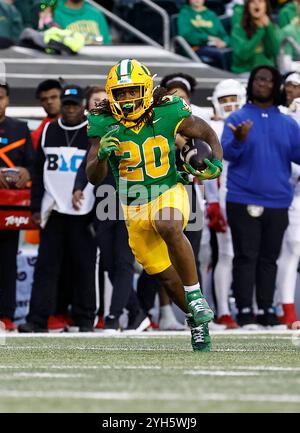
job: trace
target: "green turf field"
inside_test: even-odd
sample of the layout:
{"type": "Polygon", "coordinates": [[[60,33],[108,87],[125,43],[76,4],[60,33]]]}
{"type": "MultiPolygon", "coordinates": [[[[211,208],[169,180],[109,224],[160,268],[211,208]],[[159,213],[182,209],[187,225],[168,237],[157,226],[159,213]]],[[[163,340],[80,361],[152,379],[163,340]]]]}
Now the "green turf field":
{"type": "Polygon", "coordinates": [[[188,333],[142,333],[137,336],[102,337],[94,334],[90,337],[61,335],[55,336],[8,336],[0,347],[0,412],[174,412],[300,412],[300,335],[289,333],[234,333],[213,335],[213,351],[209,353],[192,353],[188,333]]]}

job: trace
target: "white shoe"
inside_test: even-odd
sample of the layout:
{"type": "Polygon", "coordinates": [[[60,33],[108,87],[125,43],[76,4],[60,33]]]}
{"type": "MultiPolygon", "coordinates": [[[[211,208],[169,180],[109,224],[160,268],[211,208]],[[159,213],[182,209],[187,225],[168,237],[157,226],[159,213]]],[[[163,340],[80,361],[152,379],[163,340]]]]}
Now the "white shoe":
{"type": "Polygon", "coordinates": [[[212,321],[208,323],[209,330],[214,331],[218,331],[225,330],[226,328],[226,326],[221,324],[216,323],[212,321]]]}
{"type": "Polygon", "coordinates": [[[164,317],[159,320],[159,330],[163,330],[168,331],[168,330],[173,331],[182,331],[187,329],[185,325],[179,322],[175,319],[175,320],[172,318],[164,317]]]}

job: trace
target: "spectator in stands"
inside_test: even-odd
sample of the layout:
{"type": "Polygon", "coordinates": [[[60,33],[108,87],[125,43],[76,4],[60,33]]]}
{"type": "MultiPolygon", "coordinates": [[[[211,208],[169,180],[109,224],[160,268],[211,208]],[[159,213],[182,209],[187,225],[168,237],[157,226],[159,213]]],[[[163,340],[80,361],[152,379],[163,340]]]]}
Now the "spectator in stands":
{"type": "Polygon", "coordinates": [[[67,252],[72,273],[72,317],[75,325],[82,332],[93,330],[95,306],[95,267],[96,249],[89,228],[94,201],[93,189],[90,184],[84,189],[83,196],[75,209],[72,202],[74,181],[78,167],[83,159],[89,145],[86,129],[87,122],[84,115],[85,103],[82,89],[74,85],[64,87],[61,97],[61,118],[45,126],[35,162],[33,179],[31,207],[34,221],[42,227],[37,263],[35,268],[29,314],[27,318],[27,322],[19,327],[19,332],[47,332],[48,317],[55,312],[56,291],[64,257],[67,252]]]}
{"type": "Polygon", "coordinates": [[[24,28],[28,28],[26,27],[37,29],[38,21],[38,16],[40,4],[43,1],[39,0],[13,0],[12,2],[16,8],[17,8],[21,15],[24,26],[24,28]]]}
{"type": "Polygon", "coordinates": [[[105,16],[97,9],[84,0],[67,0],[65,1],[60,1],[54,11],[54,21],[63,29],[68,29],[83,34],[85,38],[85,44],[102,44],[106,45],[111,43],[111,38],[109,28],[105,16]]]}
{"type": "Polygon", "coordinates": [[[294,18],[296,18],[298,14],[297,7],[298,0],[294,0],[290,2],[283,6],[279,13],[278,18],[278,22],[280,27],[282,28],[292,23],[293,23],[294,18]]]}
{"type": "MultiPolygon", "coordinates": [[[[24,189],[31,177],[32,168],[34,159],[34,152],[28,127],[25,123],[19,121],[6,116],[6,112],[9,102],[9,88],[7,84],[0,84],[0,141],[1,145],[0,160],[0,189],[5,190],[17,188],[18,189],[24,189]],[[18,170],[18,174],[13,178],[7,176],[3,170],[5,168],[14,168],[18,170]]],[[[7,330],[12,331],[16,329],[12,321],[13,320],[16,303],[17,252],[18,250],[19,230],[0,230],[0,321],[4,323],[7,330]]]]}
{"type": "Polygon", "coordinates": [[[61,109],[61,86],[58,80],[49,79],[42,82],[38,85],[36,92],[36,97],[45,111],[47,115],[43,120],[37,129],[31,133],[33,144],[36,150],[42,133],[46,124],[53,121],[57,120],[60,115],[61,109]]]}
{"type": "MultiPolygon", "coordinates": [[[[290,328],[296,325],[295,323],[298,319],[295,304],[295,295],[297,276],[297,272],[300,256],[300,165],[296,164],[292,164],[292,170],[291,183],[294,188],[294,197],[291,205],[289,209],[289,224],[284,236],[282,244],[281,253],[277,263],[278,267],[276,281],[277,295],[278,301],[282,309],[282,314],[279,318],[281,322],[285,324],[290,328]]],[[[284,82],[284,91],[286,99],[286,104],[288,108],[286,112],[288,115],[295,119],[300,127],[300,74],[296,72],[289,73],[284,82]]]]}
{"type": "Polygon", "coordinates": [[[24,27],[21,14],[19,12],[15,7],[12,2],[2,0],[0,3],[0,48],[6,48],[11,45],[17,42],[24,27]]]}
{"type": "Polygon", "coordinates": [[[249,72],[255,67],[262,64],[275,66],[276,62],[276,58],[279,50],[280,32],[277,26],[272,23],[270,15],[271,11],[269,0],[246,0],[241,23],[236,23],[232,30],[231,40],[233,52],[232,71],[236,73],[242,73],[249,72]]]}
{"type": "Polygon", "coordinates": [[[293,119],[281,113],[278,108],[281,99],[280,90],[281,81],[279,72],[271,66],[264,65],[256,67],[251,73],[247,88],[247,103],[240,109],[231,114],[226,121],[222,138],[225,159],[229,161],[227,187],[227,217],[231,228],[234,251],[233,268],[233,287],[238,310],[237,321],[240,326],[254,325],[275,326],[280,324],[273,310],[273,300],[277,267],[276,262],[280,252],[283,236],[288,224],[288,209],[293,199],[293,188],[289,181],[291,173],[291,162],[300,163],[300,128],[293,119]],[[256,289],[258,312],[255,320],[252,307],[254,285],[256,289]]]}
{"type": "Polygon", "coordinates": [[[54,18],[53,16],[55,7],[57,6],[57,0],[42,0],[39,6],[38,17],[38,27],[37,27],[39,31],[45,31],[53,27],[58,27],[58,25],[54,22],[54,18]]]}
{"type": "MultiPolygon", "coordinates": [[[[291,37],[299,46],[300,42],[300,0],[297,0],[292,3],[294,4],[296,8],[296,14],[293,18],[290,23],[283,28],[282,29],[282,39],[286,37],[291,37]]],[[[299,55],[295,49],[292,45],[288,44],[285,48],[285,53],[293,60],[297,60],[299,59],[299,55]]]]}
{"type": "Polygon", "coordinates": [[[178,32],[193,48],[199,57],[203,59],[208,58],[212,60],[214,66],[217,66],[226,69],[228,66],[221,50],[222,49],[229,46],[230,40],[218,16],[212,11],[205,7],[205,0],[188,0],[187,4],[183,6],[180,10],[178,18],[178,32]]]}

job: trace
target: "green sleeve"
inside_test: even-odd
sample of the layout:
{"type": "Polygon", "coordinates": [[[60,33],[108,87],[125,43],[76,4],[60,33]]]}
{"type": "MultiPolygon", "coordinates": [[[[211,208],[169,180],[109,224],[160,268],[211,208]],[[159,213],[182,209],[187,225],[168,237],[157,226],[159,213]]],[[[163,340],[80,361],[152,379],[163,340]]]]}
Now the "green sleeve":
{"type": "Polygon", "coordinates": [[[171,102],[166,104],[170,107],[167,113],[168,113],[168,120],[170,124],[174,125],[174,129],[173,132],[176,133],[176,131],[181,121],[188,117],[192,114],[192,110],[190,106],[181,97],[173,96],[171,102]]]}
{"type": "Polygon", "coordinates": [[[256,55],[255,51],[257,47],[262,40],[265,34],[265,28],[259,28],[250,39],[244,30],[241,26],[237,25],[232,29],[231,40],[231,46],[233,50],[233,56],[240,60],[240,62],[248,61],[256,55]]]}
{"type": "MultiPolygon", "coordinates": [[[[292,24],[291,24],[281,29],[281,40],[288,36],[292,38],[299,44],[300,42],[300,34],[298,30],[298,26],[296,26],[292,24]]],[[[289,55],[292,56],[293,60],[296,60],[298,56],[291,44],[288,43],[285,47],[284,52],[289,55]]]]}
{"type": "Polygon", "coordinates": [[[106,19],[103,14],[99,13],[98,19],[97,21],[99,26],[100,34],[102,35],[103,39],[103,44],[106,45],[110,44],[111,42],[111,38],[109,28],[106,19]]]}
{"type": "Polygon", "coordinates": [[[16,41],[18,40],[24,28],[23,24],[22,17],[19,11],[12,5],[11,8],[11,14],[10,12],[11,18],[11,26],[12,24],[11,31],[11,35],[13,40],[16,41]]]}
{"type": "Polygon", "coordinates": [[[266,29],[265,33],[264,40],[265,53],[267,57],[272,57],[276,58],[278,54],[279,50],[282,31],[275,24],[271,23],[264,29],[266,29]]]}
{"type": "Polygon", "coordinates": [[[289,3],[280,10],[278,18],[278,22],[281,29],[282,28],[288,25],[297,14],[296,8],[294,3],[289,3]]]}
{"type": "Polygon", "coordinates": [[[100,137],[105,134],[103,134],[103,129],[101,120],[101,116],[92,114],[93,113],[89,113],[88,116],[88,120],[87,133],[88,137],[92,138],[95,137],[100,137]]]}
{"type": "Polygon", "coordinates": [[[233,14],[231,20],[231,26],[233,29],[236,24],[240,25],[243,13],[244,7],[243,5],[235,5],[233,9],[233,14]]]}
{"type": "Polygon", "coordinates": [[[184,38],[190,45],[206,45],[207,43],[208,37],[207,33],[203,31],[200,29],[195,29],[191,23],[190,20],[190,16],[186,10],[182,9],[179,14],[178,19],[178,34],[184,38]]]}

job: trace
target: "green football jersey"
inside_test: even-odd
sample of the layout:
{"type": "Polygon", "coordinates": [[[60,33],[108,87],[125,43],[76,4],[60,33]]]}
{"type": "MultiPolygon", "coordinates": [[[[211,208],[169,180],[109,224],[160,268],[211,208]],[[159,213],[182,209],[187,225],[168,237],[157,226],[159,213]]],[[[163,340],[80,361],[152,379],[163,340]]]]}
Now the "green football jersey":
{"type": "Polygon", "coordinates": [[[175,157],[175,137],[177,129],[182,120],[191,115],[191,110],[184,100],[175,96],[167,96],[164,103],[154,108],[153,124],[144,124],[138,128],[127,128],[124,124],[119,122],[111,115],[102,114],[102,115],[89,114],[88,137],[101,137],[111,129],[113,136],[118,138],[120,142],[119,150],[110,155],[109,160],[116,182],[121,201],[126,204],[141,204],[154,199],[162,193],[176,184],[177,171],[175,157]]]}

